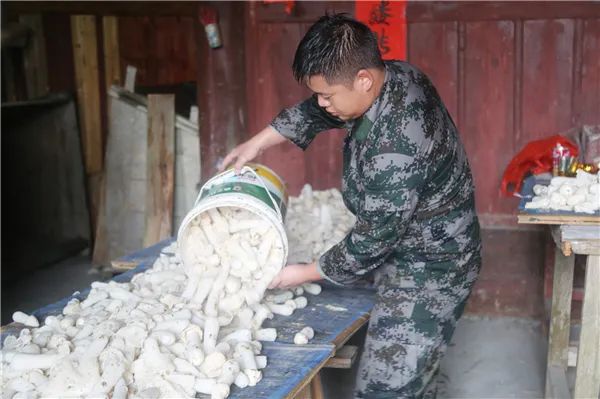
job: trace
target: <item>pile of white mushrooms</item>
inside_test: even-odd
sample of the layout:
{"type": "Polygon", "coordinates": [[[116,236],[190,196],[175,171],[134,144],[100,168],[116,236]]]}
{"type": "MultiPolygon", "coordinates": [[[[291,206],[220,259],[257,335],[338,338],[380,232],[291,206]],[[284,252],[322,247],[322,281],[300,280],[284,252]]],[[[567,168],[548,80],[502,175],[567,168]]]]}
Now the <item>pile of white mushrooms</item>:
{"type": "Polygon", "coordinates": [[[311,186],[307,184],[302,189],[299,197],[290,198],[286,223],[287,234],[290,245],[288,263],[308,263],[316,260],[329,249],[343,239],[355,223],[355,217],[345,206],[340,192],[335,188],[322,191],[313,191],[311,186]]]}
{"type": "Polygon", "coordinates": [[[526,209],[554,210],[561,211],[573,211],[579,213],[593,214],[600,209],[600,173],[595,175],[578,169],[576,177],[566,177],[558,176],[552,178],[548,186],[539,184],[534,186],[533,189],[535,195],[530,202],[525,204],[526,209]]]}
{"type": "MultiPolygon", "coordinates": [[[[149,270],[135,275],[129,283],[93,282],[86,300],[72,299],[59,315],[46,317],[41,327],[35,317],[17,311],[12,318],[25,326],[18,336],[7,336],[2,349],[2,396],[8,398],[66,397],[113,398],[173,398],[194,397],[197,393],[208,394],[213,398],[227,398],[232,383],[241,388],[257,384],[267,363],[266,356],[261,355],[261,341],[274,341],[278,334],[274,328],[262,328],[263,322],[275,314],[288,316],[309,303],[305,293],[316,295],[322,290],[318,284],[308,284],[288,290],[265,291],[271,280],[282,267],[283,245],[274,228],[251,212],[236,208],[217,208],[202,214],[190,226],[180,248],[175,243],[165,248],[149,270]]],[[[323,250],[345,235],[351,225],[337,189],[317,193],[305,187],[300,198],[291,200],[290,248],[309,247],[315,241],[309,231],[318,228],[323,250]],[[307,226],[302,224],[302,215],[305,211],[314,217],[307,226]],[[315,220],[328,223],[315,227],[315,220]]],[[[308,325],[295,335],[294,343],[306,344],[315,334],[308,325]]],[[[314,258],[316,253],[312,252],[304,258],[314,258]]]]}

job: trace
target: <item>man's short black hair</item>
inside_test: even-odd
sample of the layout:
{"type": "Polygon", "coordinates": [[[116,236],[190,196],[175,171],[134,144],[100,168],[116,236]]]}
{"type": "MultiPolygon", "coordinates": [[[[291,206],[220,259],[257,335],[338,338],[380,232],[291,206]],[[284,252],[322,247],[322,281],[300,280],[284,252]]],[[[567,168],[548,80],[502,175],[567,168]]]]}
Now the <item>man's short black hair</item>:
{"type": "Polygon", "coordinates": [[[308,31],[301,41],[296,51],[292,67],[295,79],[302,84],[312,76],[321,74],[329,84],[351,81],[359,70],[370,68],[383,68],[384,66],[375,35],[366,25],[351,18],[344,14],[332,14],[321,17],[308,31]]]}

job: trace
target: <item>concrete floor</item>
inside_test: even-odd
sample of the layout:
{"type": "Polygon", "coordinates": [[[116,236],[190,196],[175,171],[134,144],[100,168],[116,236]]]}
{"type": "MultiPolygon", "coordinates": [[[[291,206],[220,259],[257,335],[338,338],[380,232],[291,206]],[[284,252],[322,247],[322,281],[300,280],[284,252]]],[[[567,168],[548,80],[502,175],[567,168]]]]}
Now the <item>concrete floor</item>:
{"type": "MultiPolygon", "coordinates": [[[[438,399],[459,398],[463,399],[502,398],[543,398],[546,351],[546,341],[542,334],[539,322],[525,319],[503,318],[485,318],[465,316],[459,322],[448,352],[442,362],[441,371],[438,380],[438,399]]],[[[326,369],[323,374],[324,390],[328,399],[352,399],[352,386],[357,372],[356,367],[351,370],[326,369]]],[[[360,345],[364,337],[355,336],[350,343],[360,345]]]]}
{"type": "MultiPolygon", "coordinates": [[[[501,318],[488,319],[465,316],[459,322],[452,342],[443,363],[439,380],[439,398],[538,398],[543,397],[546,344],[542,335],[539,322],[525,319],[501,318]]],[[[107,278],[91,270],[87,256],[77,256],[48,267],[38,269],[16,280],[2,286],[2,325],[10,322],[12,313],[16,310],[30,312],[69,295],[75,290],[87,287],[93,281],[107,278]]],[[[322,376],[327,399],[340,399],[351,398],[352,387],[356,372],[355,368],[350,370],[327,369],[322,376]]],[[[352,343],[359,344],[364,337],[359,334],[352,338],[352,343]]]]}

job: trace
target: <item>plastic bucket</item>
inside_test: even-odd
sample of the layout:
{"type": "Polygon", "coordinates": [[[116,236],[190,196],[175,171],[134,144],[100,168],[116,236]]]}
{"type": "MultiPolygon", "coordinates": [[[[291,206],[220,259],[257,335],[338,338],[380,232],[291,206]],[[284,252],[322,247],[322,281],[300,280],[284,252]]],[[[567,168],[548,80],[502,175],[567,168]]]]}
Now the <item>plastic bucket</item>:
{"type": "Polygon", "coordinates": [[[210,209],[222,207],[233,207],[242,208],[253,213],[273,226],[278,234],[283,252],[283,259],[281,259],[281,267],[285,266],[288,254],[288,242],[284,224],[287,207],[288,196],[284,182],[277,174],[270,169],[260,164],[246,164],[238,176],[232,168],[215,176],[205,183],[201,189],[193,207],[184,218],[179,228],[177,237],[178,245],[182,248],[185,233],[193,221],[201,214],[210,209]]]}

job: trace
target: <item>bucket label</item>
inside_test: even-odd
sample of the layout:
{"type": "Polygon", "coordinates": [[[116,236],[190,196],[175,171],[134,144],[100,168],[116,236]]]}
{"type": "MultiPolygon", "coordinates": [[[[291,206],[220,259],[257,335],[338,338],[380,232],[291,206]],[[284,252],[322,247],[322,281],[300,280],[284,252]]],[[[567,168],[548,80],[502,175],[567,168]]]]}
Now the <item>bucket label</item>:
{"type": "Polygon", "coordinates": [[[230,193],[245,194],[250,195],[265,203],[266,204],[275,211],[277,211],[276,205],[278,206],[281,212],[283,218],[285,221],[286,207],[279,195],[276,194],[269,190],[270,193],[277,204],[274,204],[264,188],[253,183],[249,182],[236,182],[234,183],[229,183],[215,184],[205,190],[200,197],[200,199],[207,197],[211,197],[216,195],[230,193]]]}

